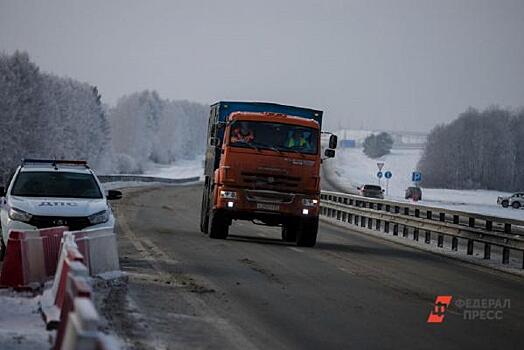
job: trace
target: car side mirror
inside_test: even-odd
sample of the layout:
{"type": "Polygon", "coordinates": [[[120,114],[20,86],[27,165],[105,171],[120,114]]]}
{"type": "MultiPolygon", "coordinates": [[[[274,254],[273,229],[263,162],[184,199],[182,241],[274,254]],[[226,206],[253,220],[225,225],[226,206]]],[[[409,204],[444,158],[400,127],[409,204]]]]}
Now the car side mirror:
{"type": "Polygon", "coordinates": [[[109,190],[107,195],[107,199],[110,200],[117,200],[122,198],[122,192],[117,190],[109,190]]]}
{"type": "Polygon", "coordinates": [[[332,134],[329,139],[329,148],[334,149],[336,149],[337,145],[338,137],[336,135],[332,134]]]}
{"type": "Polygon", "coordinates": [[[216,137],[212,137],[210,140],[210,145],[215,147],[219,147],[220,145],[220,139],[216,137]]]}
{"type": "Polygon", "coordinates": [[[382,193],[385,193],[385,191],[386,190],[382,189],[382,193]]]}
{"type": "Polygon", "coordinates": [[[328,158],[334,158],[335,156],[335,150],[331,149],[326,149],[324,153],[324,155],[328,158]]]}
{"type": "Polygon", "coordinates": [[[360,192],[361,188],[362,187],[357,187],[357,191],[358,189],[360,192]]]}

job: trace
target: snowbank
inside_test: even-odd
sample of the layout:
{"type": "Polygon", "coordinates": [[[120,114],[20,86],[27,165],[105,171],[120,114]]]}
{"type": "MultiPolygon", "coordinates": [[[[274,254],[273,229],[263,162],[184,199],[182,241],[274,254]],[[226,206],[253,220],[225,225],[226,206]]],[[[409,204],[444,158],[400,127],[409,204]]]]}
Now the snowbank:
{"type": "Polygon", "coordinates": [[[150,168],[144,172],[144,175],[167,178],[177,179],[194,177],[203,175],[203,159],[196,159],[194,160],[185,160],[176,162],[176,164],[165,165],[157,164],[152,164],[150,168]]]}
{"type": "Polygon", "coordinates": [[[39,297],[34,297],[30,294],[16,293],[3,290],[0,293],[0,349],[5,350],[25,349],[40,350],[49,349],[52,345],[51,341],[54,335],[54,331],[46,331],[46,326],[39,311],[39,297]]]}

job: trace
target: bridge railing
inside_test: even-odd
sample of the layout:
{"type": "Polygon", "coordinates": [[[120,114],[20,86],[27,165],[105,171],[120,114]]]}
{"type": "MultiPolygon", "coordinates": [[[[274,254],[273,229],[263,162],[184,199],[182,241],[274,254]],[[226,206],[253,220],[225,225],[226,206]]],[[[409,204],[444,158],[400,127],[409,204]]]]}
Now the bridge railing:
{"type": "Polygon", "coordinates": [[[413,240],[419,241],[420,233],[424,233],[424,242],[430,244],[436,237],[437,247],[444,248],[444,236],[451,237],[451,249],[455,251],[459,248],[459,240],[466,244],[466,255],[473,255],[475,243],[483,245],[483,259],[491,259],[492,246],[500,247],[502,251],[502,264],[508,264],[510,260],[510,251],[516,251],[522,259],[522,269],[524,265],[524,221],[479,214],[396,201],[368,198],[360,196],[327,191],[321,191],[320,214],[329,218],[355,225],[365,229],[380,231],[407,238],[410,230],[413,240]]]}

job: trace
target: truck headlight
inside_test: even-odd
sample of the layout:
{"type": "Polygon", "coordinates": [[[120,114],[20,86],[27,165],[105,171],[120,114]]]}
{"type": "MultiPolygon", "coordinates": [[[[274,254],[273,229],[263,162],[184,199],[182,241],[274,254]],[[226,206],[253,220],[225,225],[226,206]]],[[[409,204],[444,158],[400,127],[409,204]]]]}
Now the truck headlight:
{"type": "Polygon", "coordinates": [[[237,195],[236,196],[236,192],[232,191],[225,191],[221,190],[220,193],[220,197],[226,199],[236,199],[237,195]]]}
{"type": "Polygon", "coordinates": [[[29,223],[32,217],[32,215],[22,210],[15,208],[10,208],[8,215],[11,220],[18,221],[26,223],[29,223]]]}
{"type": "Polygon", "coordinates": [[[98,212],[87,217],[90,223],[90,224],[94,225],[104,223],[108,221],[109,219],[109,214],[108,210],[104,210],[99,212],[98,212]]]}
{"type": "Polygon", "coordinates": [[[302,200],[303,205],[307,207],[312,207],[317,206],[318,202],[318,200],[317,199],[305,198],[302,200]]]}

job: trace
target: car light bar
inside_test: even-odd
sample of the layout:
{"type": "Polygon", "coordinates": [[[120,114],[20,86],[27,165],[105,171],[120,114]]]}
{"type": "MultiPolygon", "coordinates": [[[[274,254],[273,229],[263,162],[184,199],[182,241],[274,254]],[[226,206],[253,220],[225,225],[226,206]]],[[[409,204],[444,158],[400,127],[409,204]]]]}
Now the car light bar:
{"type": "Polygon", "coordinates": [[[22,167],[27,164],[50,164],[55,167],[60,164],[76,165],[83,166],[87,168],[89,168],[87,161],[83,160],[60,160],[54,159],[56,160],[50,159],[22,159],[21,163],[22,167]]]}

